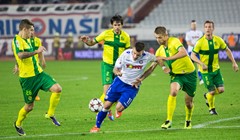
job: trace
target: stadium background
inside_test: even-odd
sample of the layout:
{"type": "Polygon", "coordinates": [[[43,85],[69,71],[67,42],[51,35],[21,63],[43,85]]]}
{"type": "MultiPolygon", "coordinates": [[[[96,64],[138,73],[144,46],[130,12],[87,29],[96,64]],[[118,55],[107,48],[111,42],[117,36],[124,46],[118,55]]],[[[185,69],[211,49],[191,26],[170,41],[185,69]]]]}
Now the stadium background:
{"type": "MultiPolygon", "coordinates": [[[[213,20],[215,23],[215,34],[221,36],[228,44],[228,36],[233,33],[236,43],[237,44],[229,49],[231,49],[236,60],[240,60],[240,18],[237,13],[240,13],[240,1],[236,0],[150,0],[72,0],[52,0],[18,1],[14,0],[10,1],[1,0],[0,13],[1,17],[0,22],[0,59],[13,58],[13,54],[11,48],[11,41],[14,35],[18,33],[18,25],[21,19],[26,18],[31,19],[34,23],[36,27],[36,35],[42,39],[44,45],[47,49],[45,56],[49,59],[53,59],[54,49],[52,45],[54,36],[59,33],[61,45],[60,46],[63,60],[76,59],[101,59],[102,55],[102,51],[101,44],[91,47],[84,45],[82,49],[78,47],[79,36],[86,35],[93,37],[97,35],[102,31],[110,27],[109,22],[110,18],[115,14],[121,14],[124,18],[124,27],[123,29],[129,33],[132,39],[132,45],[137,41],[143,41],[147,45],[147,50],[152,52],[158,48],[158,45],[154,37],[153,32],[156,26],[161,25],[166,26],[170,34],[175,36],[181,38],[185,47],[186,45],[184,40],[185,32],[189,30],[191,20],[194,19],[198,22],[198,29],[203,31],[203,24],[205,20],[213,20]],[[65,43],[68,36],[72,36],[73,42],[70,48],[66,48],[65,43]],[[131,7],[132,12],[127,11],[131,7]]],[[[220,51],[219,56],[221,60],[227,60],[227,57],[224,51],[220,51]]]]}

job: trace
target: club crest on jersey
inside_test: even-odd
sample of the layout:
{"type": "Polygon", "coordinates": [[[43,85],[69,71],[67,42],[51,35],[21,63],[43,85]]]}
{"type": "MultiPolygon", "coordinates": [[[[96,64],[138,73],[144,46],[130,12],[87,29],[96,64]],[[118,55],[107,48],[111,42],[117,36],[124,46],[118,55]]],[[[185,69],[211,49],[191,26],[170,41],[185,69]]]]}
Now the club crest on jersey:
{"type": "Polygon", "coordinates": [[[138,65],[126,64],[126,67],[132,69],[142,69],[143,66],[142,65],[138,65]]]}
{"type": "Polygon", "coordinates": [[[139,63],[142,64],[143,62],[143,60],[140,60],[139,63]]]}

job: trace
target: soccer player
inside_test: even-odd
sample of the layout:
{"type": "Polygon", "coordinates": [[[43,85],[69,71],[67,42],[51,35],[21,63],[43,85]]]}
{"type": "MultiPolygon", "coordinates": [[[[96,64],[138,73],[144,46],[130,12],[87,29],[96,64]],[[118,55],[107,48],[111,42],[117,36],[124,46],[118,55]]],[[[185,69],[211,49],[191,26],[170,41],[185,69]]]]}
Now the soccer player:
{"type": "Polygon", "coordinates": [[[19,28],[19,32],[14,38],[12,42],[12,46],[13,52],[19,68],[19,78],[20,84],[22,88],[25,104],[19,111],[17,120],[13,123],[18,134],[22,136],[26,135],[22,127],[23,120],[24,120],[29,112],[33,109],[34,105],[34,100],[37,95],[39,90],[49,91],[53,93],[50,98],[50,103],[49,108],[44,117],[51,119],[54,125],[59,126],[61,125],[56,119],[54,115],[57,106],[59,102],[62,89],[61,87],[54,79],[44,72],[37,61],[38,57],[35,55],[44,52],[45,48],[41,45],[36,51],[28,40],[34,33],[34,24],[27,19],[20,20],[19,28]]]}
{"type": "MultiPolygon", "coordinates": [[[[197,24],[196,20],[192,20],[191,23],[191,29],[187,32],[186,33],[185,39],[187,43],[188,47],[188,50],[187,48],[189,56],[191,56],[191,54],[192,50],[198,39],[202,37],[203,35],[202,31],[198,30],[197,29],[197,24]]],[[[198,68],[198,72],[199,84],[201,85],[205,82],[203,82],[201,73],[198,68]]],[[[199,56],[198,57],[199,59],[199,56]]]]}
{"type": "MultiPolygon", "coordinates": [[[[34,35],[29,39],[28,38],[28,42],[30,42],[35,51],[36,50],[41,46],[42,46],[42,44],[41,39],[37,37],[34,35]]],[[[47,67],[46,66],[46,63],[43,53],[36,54],[36,57],[35,57],[37,61],[41,66],[43,68],[47,67]]],[[[18,66],[16,63],[13,72],[14,70],[14,74],[18,73],[18,66]]],[[[40,101],[40,98],[38,94],[35,98],[35,101],[40,101]]]]}
{"type": "MultiPolygon", "coordinates": [[[[102,70],[102,76],[103,92],[102,96],[100,98],[102,102],[104,102],[104,98],[106,94],[106,92],[110,85],[112,83],[115,76],[113,72],[114,65],[117,59],[123,51],[130,47],[130,37],[126,32],[122,30],[123,23],[123,19],[120,15],[116,15],[112,17],[110,21],[113,29],[109,29],[104,31],[99,35],[93,39],[91,39],[87,36],[81,36],[82,41],[89,46],[92,46],[102,41],[104,41],[103,50],[103,61],[101,66],[102,70]]],[[[110,120],[114,120],[114,118],[110,110],[109,109],[108,116],[110,120]]]]}
{"type": "MultiPolygon", "coordinates": [[[[193,99],[195,95],[197,79],[196,72],[194,65],[187,53],[187,52],[184,47],[181,43],[179,39],[174,37],[169,37],[166,28],[162,26],[157,26],[154,31],[156,39],[160,46],[157,50],[155,55],[157,56],[158,61],[157,61],[164,71],[166,73],[170,74],[171,78],[170,79],[170,93],[168,97],[167,106],[167,118],[165,122],[160,126],[164,129],[166,129],[171,128],[172,124],[173,115],[176,107],[176,97],[180,90],[182,89],[185,93],[185,107],[186,115],[184,128],[187,129],[191,129],[191,122],[193,110],[194,108],[193,99]],[[166,63],[167,67],[165,65],[166,63]]],[[[157,64],[157,63],[153,62],[147,71],[142,75],[140,79],[143,79],[147,77],[155,68],[157,64]]]]}
{"type": "Polygon", "coordinates": [[[113,71],[115,75],[117,75],[113,82],[107,91],[105,98],[104,106],[103,110],[98,113],[97,117],[96,124],[90,131],[92,133],[101,131],[100,130],[100,128],[102,123],[106,116],[108,111],[114,102],[117,102],[116,109],[117,110],[116,115],[120,117],[123,110],[127,108],[132,102],[137,94],[139,90],[139,83],[135,84],[134,85],[135,80],[141,76],[144,71],[145,68],[149,62],[156,61],[156,57],[154,55],[144,51],[144,44],[140,42],[137,42],[134,47],[123,52],[117,60],[113,71]]]}
{"type": "Polygon", "coordinates": [[[215,109],[215,95],[217,95],[224,92],[224,84],[222,75],[221,75],[219,63],[218,52],[221,49],[225,50],[228,57],[231,60],[232,64],[233,70],[237,72],[239,69],[237,64],[233,56],[231,51],[227,46],[223,39],[218,36],[214,35],[213,36],[214,26],[214,22],[212,21],[207,20],[204,24],[204,28],[205,34],[202,38],[199,39],[196,44],[191,55],[192,60],[196,62],[200,65],[200,70],[202,74],[205,86],[208,90],[208,93],[205,93],[204,96],[206,100],[206,103],[209,108],[209,113],[212,115],[216,115],[218,114],[215,109]],[[198,53],[200,56],[200,60],[197,56],[198,53]]]}

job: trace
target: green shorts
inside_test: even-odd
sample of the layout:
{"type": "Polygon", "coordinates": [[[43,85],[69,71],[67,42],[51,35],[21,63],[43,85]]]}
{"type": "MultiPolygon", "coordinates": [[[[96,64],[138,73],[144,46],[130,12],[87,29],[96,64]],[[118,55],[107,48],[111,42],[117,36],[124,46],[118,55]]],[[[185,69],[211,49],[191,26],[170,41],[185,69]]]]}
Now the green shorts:
{"type": "Polygon", "coordinates": [[[115,76],[113,72],[114,65],[108,64],[104,62],[103,61],[101,65],[102,73],[102,83],[103,85],[107,85],[112,83],[114,78],[115,78],[115,76]]]}
{"type": "Polygon", "coordinates": [[[56,81],[51,77],[47,74],[43,72],[35,76],[27,78],[19,78],[20,84],[22,88],[24,98],[25,102],[25,103],[29,104],[34,102],[36,95],[37,97],[38,92],[41,88],[41,90],[48,91],[55,83],[56,85],[56,81]]]}
{"type": "Polygon", "coordinates": [[[196,71],[193,72],[188,74],[176,74],[171,76],[171,83],[175,82],[179,83],[179,86],[180,84],[182,90],[186,92],[189,96],[194,97],[195,95],[195,93],[197,85],[197,78],[196,71]]]}
{"type": "Polygon", "coordinates": [[[220,71],[220,69],[216,70],[218,71],[208,73],[204,74],[206,73],[202,73],[202,79],[203,77],[205,87],[209,90],[207,91],[215,91],[215,88],[218,87],[223,87],[224,85],[224,81],[220,71]]]}

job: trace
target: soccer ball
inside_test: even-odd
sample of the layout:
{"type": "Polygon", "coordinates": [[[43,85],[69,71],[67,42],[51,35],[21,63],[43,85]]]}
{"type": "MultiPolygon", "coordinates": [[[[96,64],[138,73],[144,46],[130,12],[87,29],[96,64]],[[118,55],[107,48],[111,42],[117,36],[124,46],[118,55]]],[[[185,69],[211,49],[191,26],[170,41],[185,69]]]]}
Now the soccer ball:
{"type": "Polygon", "coordinates": [[[94,98],[90,100],[89,105],[89,109],[93,112],[98,112],[102,110],[103,108],[103,104],[101,100],[97,98],[94,98]]]}

